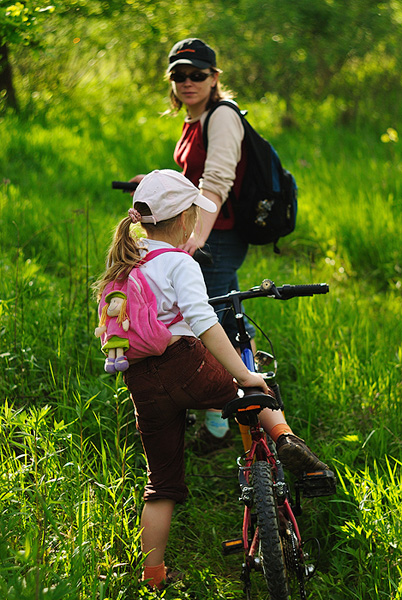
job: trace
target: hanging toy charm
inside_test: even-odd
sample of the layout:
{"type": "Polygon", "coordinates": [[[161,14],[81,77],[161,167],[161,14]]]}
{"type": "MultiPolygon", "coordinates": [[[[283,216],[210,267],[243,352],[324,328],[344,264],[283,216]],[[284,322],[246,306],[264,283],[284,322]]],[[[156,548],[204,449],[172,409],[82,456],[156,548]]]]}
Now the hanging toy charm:
{"type": "Polygon", "coordinates": [[[105,363],[104,368],[107,373],[123,372],[129,368],[129,362],[124,352],[129,348],[129,343],[128,339],[125,335],[129,328],[129,319],[127,313],[127,299],[126,294],[118,290],[112,290],[105,298],[106,303],[102,310],[100,317],[99,325],[95,330],[95,337],[102,337],[102,350],[107,356],[105,363]]]}

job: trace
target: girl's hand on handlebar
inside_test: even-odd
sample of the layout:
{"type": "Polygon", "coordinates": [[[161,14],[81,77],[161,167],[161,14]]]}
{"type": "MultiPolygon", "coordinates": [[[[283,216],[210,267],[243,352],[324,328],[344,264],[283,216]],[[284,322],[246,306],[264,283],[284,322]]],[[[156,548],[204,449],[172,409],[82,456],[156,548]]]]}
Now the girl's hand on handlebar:
{"type": "Polygon", "coordinates": [[[261,373],[257,373],[248,371],[248,375],[241,379],[237,379],[238,382],[241,388],[248,387],[260,387],[263,392],[267,394],[269,393],[269,389],[261,373]]]}

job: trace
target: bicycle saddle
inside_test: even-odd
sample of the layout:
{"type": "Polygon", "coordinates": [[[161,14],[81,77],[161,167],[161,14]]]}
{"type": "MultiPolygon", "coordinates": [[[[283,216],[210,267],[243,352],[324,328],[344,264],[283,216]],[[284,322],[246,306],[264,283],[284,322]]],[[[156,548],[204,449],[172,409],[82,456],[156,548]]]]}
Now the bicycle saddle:
{"type": "Polygon", "coordinates": [[[258,387],[250,388],[244,388],[244,396],[235,398],[227,403],[222,410],[222,418],[227,418],[232,415],[236,416],[237,420],[241,423],[245,420],[245,424],[249,423],[247,413],[251,413],[257,414],[264,408],[269,408],[273,410],[279,410],[281,407],[274,395],[264,394],[258,387]]]}

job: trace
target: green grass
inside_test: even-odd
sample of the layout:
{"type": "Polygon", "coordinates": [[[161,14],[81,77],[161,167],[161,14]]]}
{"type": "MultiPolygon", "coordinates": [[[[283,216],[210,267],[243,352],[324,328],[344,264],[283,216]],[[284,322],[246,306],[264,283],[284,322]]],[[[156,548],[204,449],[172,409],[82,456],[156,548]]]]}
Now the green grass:
{"type": "MultiPolygon", "coordinates": [[[[139,520],[145,476],[145,463],[129,396],[120,378],[112,378],[103,372],[103,359],[93,332],[96,325],[96,305],[90,294],[90,285],[101,271],[112,228],[128,209],[131,197],[111,190],[110,182],[158,167],[173,167],[172,153],[181,122],[156,116],[165,106],[138,108],[114,100],[107,113],[90,103],[54,104],[45,115],[26,121],[10,115],[0,121],[0,266],[0,387],[3,401],[0,410],[0,596],[6,600],[106,600],[159,597],[138,586],[142,558],[139,549],[139,520]]],[[[305,501],[301,524],[304,537],[320,537],[322,552],[319,572],[308,587],[308,598],[346,600],[402,597],[401,579],[402,537],[400,529],[401,477],[401,288],[402,284],[401,215],[401,146],[381,143],[382,131],[335,128],[325,124],[303,131],[280,131],[268,110],[250,106],[249,115],[272,140],[286,166],[295,174],[300,189],[297,231],[280,243],[282,253],[277,257],[270,247],[252,247],[241,272],[241,287],[250,287],[268,276],[278,284],[328,282],[329,295],[280,303],[268,299],[247,303],[246,310],[271,337],[279,360],[279,378],[289,423],[339,475],[338,493],[334,498],[305,501]]],[[[242,598],[241,556],[222,557],[219,542],[239,533],[241,516],[234,459],[242,451],[238,432],[233,448],[217,454],[214,462],[188,454],[186,458],[190,494],[188,502],[176,510],[166,561],[186,574],[184,582],[158,595],[168,600],[191,599],[235,600],[242,598]]],[[[263,579],[256,577],[252,598],[267,599],[263,579]]],[[[257,345],[265,347],[260,334],[257,345]]]]}

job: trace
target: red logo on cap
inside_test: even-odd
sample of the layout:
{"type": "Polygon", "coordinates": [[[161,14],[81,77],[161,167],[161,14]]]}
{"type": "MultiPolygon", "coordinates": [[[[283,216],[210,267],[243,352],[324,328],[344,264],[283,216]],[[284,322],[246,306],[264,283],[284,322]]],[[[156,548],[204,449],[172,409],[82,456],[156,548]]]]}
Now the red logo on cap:
{"type": "Polygon", "coordinates": [[[179,50],[177,53],[177,54],[185,52],[194,52],[192,53],[197,52],[193,49],[182,49],[184,50],[179,50]]]}

